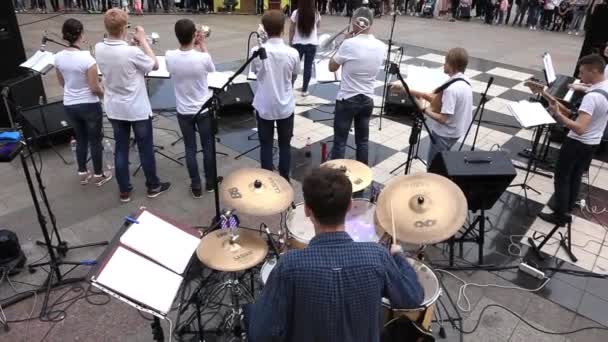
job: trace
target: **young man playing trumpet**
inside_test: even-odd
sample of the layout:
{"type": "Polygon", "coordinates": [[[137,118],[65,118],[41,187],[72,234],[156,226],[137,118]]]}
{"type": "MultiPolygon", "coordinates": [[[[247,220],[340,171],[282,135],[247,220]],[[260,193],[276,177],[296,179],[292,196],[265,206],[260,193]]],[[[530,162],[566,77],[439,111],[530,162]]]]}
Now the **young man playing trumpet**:
{"type": "Polygon", "coordinates": [[[257,113],[258,133],[260,144],[260,151],[261,167],[273,171],[273,145],[274,127],[276,122],[279,150],[279,174],[289,180],[291,154],[291,147],[290,142],[293,134],[295,102],[292,80],[300,71],[300,60],[298,51],[284,43],[282,36],[284,29],[285,15],[276,9],[264,13],[261,20],[263,27],[269,38],[263,46],[266,52],[266,59],[256,58],[252,63],[251,71],[257,75],[258,83],[254,98],[253,105],[257,113]]]}
{"type": "MultiPolygon", "coordinates": [[[[449,50],[445,58],[444,71],[451,78],[432,93],[426,93],[413,90],[411,92],[417,101],[417,105],[422,109],[424,114],[432,119],[429,126],[434,142],[430,144],[427,161],[428,168],[438,153],[449,150],[465,133],[472,119],[472,108],[473,94],[471,86],[464,75],[468,62],[468,52],[462,48],[454,48],[449,50]],[[425,105],[421,100],[427,101],[430,105],[425,105]]],[[[391,85],[404,91],[401,83],[395,83],[391,85]]]]}
{"type": "Polygon", "coordinates": [[[139,47],[131,46],[126,42],[127,34],[128,17],[127,13],[119,9],[115,8],[107,11],[104,17],[105,27],[108,33],[108,38],[97,44],[95,48],[98,67],[103,75],[103,82],[105,90],[104,105],[108,118],[113,128],[115,143],[115,171],[120,193],[120,202],[130,202],[133,188],[130,182],[129,165],[130,131],[133,130],[139,153],[141,164],[146,179],[147,197],[152,198],[156,197],[169,189],[171,184],[167,182],[161,182],[157,176],[151,116],[152,112],[145,84],[145,76],[148,72],[158,69],[158,61],[147,41],[146,33],[142,27],[137,27],[134,38],[139,47]]]}
{"type": "Polygon", "coordinates": [[[188,171],[191,181],[191,193],[194,198],[200,198],[202,194],[202,184],[196,157],[197,152],[196,133],[197,128],[203,152],[203,162],[206,182],[205,189],[208,193],[214,190],[214,180],[213,170],[214,156],[210,154],[212,139],[212,126],[208,111],[203,112],[199,117],[194,116],[211,96],[208,87],[207,78],[209,73],[214,72],[215,68],[206,46],[204,33],[197,31],[194,23],[189,19],[181,19],[175,23],[175,33],[180,45],[179,49],[167,51],[166,56],[167,68],[173,80],[177,106],[177,113],[178,123],[182,133],[185,149],[185,155],[188,171]]]}

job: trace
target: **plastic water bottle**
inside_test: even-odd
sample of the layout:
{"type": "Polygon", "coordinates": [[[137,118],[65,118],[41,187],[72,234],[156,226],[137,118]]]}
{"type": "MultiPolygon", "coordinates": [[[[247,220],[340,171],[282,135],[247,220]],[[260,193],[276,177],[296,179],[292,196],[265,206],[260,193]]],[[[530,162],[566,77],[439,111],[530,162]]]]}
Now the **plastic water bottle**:
{"type": "Polygon", "coordinates": [[[77,142],[75,138],[75,137],[72,136],[70,140],[70,149],[72,153],[73,159],[75,161],[77,160],[77,156],[76,152],[77,146],[77,142]]]}
{"type": "Polygon", "coordinates": [[[311,157],[311,139],[309,136],[306,141],[305,150],[305,156],[307,157],[311,157]]]}
{"type": "Polygon", "coordinates": [[[109,140],[110,139],[104,139],[103,144],[103,154],[104,162],[107,168],[107,170],[111,170],[110,171],[114,169],[114,153],[112,145],[109,140]]]}

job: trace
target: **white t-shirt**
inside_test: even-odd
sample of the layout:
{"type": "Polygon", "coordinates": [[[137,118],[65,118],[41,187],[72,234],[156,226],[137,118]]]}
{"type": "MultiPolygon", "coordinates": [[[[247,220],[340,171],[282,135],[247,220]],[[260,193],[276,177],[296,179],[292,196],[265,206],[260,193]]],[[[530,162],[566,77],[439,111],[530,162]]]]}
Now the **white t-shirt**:
{"type": "Polygon", "coordinates": [[[173,80],[177,105],[177,112],[181,114],[196,114],[205,102],[210,98],[211,94],[208,88],[207,74],[216,71],[211,57],[208,53],[204,53],[194,49],[186,51],[178,50],[170,50],[166,52],[166,59],[167,69],[170,73],[173,80]]]}
{"type": "MultiPolygon", "coordinates": [[[[257,77],[257,86],[253,102],[253,106],[261,117],[266,120],[274,120],[285,119],[295,112],[295,101],[292,84],[292,78],[300,72],[300,59],[297,50],[285,44],[281,38],[271,38],[263,45],[266,50],[267,58],[264,60],[257,58],[253,60],[251,70],[257,77]]],[[[257,50],[256,46],[253,51],[257,50]]]]}
{"type": "MultiPolygon", "coordinates": [[[[443,124],[432,120],[432,130],[441,137],[452,138],[459,138],[464,135],[472,119],[472,112],[473,92],[471,86],[462,81],[457,81],[444,90],[442,94],[442,102],[441,113],[449,116],[447,122],[443,124]]],[[[457,78],[466,79],[463,73],[458,73],[449,78],[452,80],[457,78]]]]}
{"type": "Polygon", "coordinates": [[[95,103],[99,102],[99,98],[92,92],[88,84],[87,75],[89,69],[97,63],[91,55],[89,51],[69,50],[63,50],[55,55],[55,66],[61,73],[65,81],[64,90],[64,97],[63,101],[65,106],[87,103],[95,103]]]}
{"type": "Polygon", "coordinates": [[[572,130],[571,129],[567,136],[588,145],[598,145],[601,141],[608,119],[608,100],[601,94],[592,92],[593,90],[598,89],[608,92],[608,79],[602,82],[591,86],[588,92],[583,98],[582,102],[579,108],[579,112],[581,111],[591,115],[592,119],[586,130],[581,136],[572,130]]]}
{"type": "Polygon", "coordinates": [[[292,44],[300,44],[305,45],[307,44],[318,45],[318,41],[317,26],[321,20],[321,16],[316,12],[315,18],[315,22],[312,28],[311,32],[309,36],[305,36],[300,33],[297,24],[297,14],[298,10],[296,9],[292,14],[291,19],[292,25],[295,25],[295,32],[292,44]]]}
{"type": "Polygon", "coordinates": [[[605,80],[606,78],[608,81],[608,66],[606,66],[604,73],[605,80]]]}
{"type": "Polygon", "coordinates": [[[341,45],[333,59],[337,64],[341,65],[342,71],[342,79],[337,96],[337,100],[343,100],[361,94],[372,97],[374,93],[374,82],[378,74],[381,65],[386,57],[387,49],[385,44],[370,34],[360,34],[352,38],[346,39],[341,45]]]}
{"type": "Polygon", "coordinates": [[[124,40],[105,39],[104,42],[98,43],[95,48],[98,67],[103,76],[104,92],[104,105],[108,118],[117,120],[134,121],[147,120],[152,113],[145,82],[145,75],[153,69],[155,63],[152,58],[146,55],[140,48],[128,45],[124,40]]]}

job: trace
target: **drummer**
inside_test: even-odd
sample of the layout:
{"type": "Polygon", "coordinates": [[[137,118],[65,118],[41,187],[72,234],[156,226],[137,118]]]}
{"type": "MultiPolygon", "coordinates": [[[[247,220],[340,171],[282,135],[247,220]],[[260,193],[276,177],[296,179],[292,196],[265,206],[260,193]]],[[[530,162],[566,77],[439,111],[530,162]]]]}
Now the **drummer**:
{"type": "Polygon", "coordinates": [[[352,204],[352,185],[343,172],[337,169],[322,167],[313,170],[303,181],[303,191],[306,215],[313,223],[316,235],[306,248],[287,252],[278,261],[257,301],[245,308],[245,318],[250,341],[332,342],[337,341],[361,342],[380,341],[380,314],[382,297],[387,297],[395,308],[416,308],[422,303],[424,295],[415,272],[406,260],[401,246],[394,244],[388,251],[378,243],[355,242],[345,231],[345,217],[352,204]]]}

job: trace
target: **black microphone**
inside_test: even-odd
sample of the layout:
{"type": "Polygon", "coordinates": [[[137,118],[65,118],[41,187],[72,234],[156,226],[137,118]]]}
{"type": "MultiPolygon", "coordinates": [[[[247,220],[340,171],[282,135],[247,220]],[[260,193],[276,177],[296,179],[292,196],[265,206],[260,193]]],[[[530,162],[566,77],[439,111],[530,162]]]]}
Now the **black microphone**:
{"type": "Polygon", "coordinates": [[[265,233],[266,233],[270,246],[278,259],[280,256],[280,254],[277,246],[276,245],[274,240],[268,227],[264,224],[263,223],[265,233]]]}
{"type": "MultiPolygon", "coordinates": [[[[421,128],[418,124],[414,124],[412,127],[412,130],[409,139],[409,144],[412,145],[416,144],[417,142],[418,136],[420,132],[420,128],[421,128]]],[[[420,114],[423,115],[425,114],[420,114]]]]}

